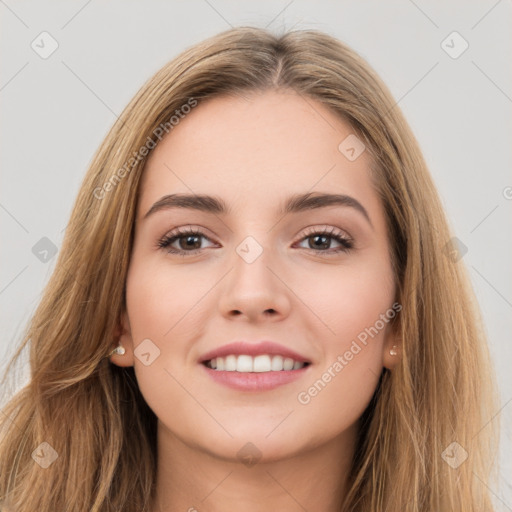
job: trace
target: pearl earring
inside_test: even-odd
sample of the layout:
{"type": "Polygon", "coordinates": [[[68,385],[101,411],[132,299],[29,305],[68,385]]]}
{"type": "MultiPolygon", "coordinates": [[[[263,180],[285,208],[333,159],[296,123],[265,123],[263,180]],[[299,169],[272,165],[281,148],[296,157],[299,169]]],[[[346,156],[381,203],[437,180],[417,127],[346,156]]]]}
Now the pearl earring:
{"type": "Polygon", "coordinates": [[[397,349],[396,351],[397,345],[393,345],[393,346],[390,350],[390,352],[389,350],[390,355],[395,356],[398,354],[397,349]]]}
{"type": "Polygon", "coordinates": [[[109,357],[113,355],[114,354],[121,355],[125,354],[125,349],[120,343],[116,348],[111,351],[106,357],[109,357]]]}

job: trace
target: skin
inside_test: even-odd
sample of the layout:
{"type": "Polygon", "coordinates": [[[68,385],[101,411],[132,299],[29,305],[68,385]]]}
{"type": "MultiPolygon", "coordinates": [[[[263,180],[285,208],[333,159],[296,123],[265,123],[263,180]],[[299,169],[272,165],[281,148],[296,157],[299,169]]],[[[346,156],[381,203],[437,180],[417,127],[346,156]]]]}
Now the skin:
{"type": "MultiPolygon", "coordinates": [[[[152,512],[188,511],[253,511],[270,510],[331,512],[339,509],[346,493],[346,480],[354,451],[359,419],[371,399],[383,368],[393,369],[401,357],[388,354],[393,345],[400,345],[388,322],[338,374],[332,370],[333,363],[347,351],[360,333],[374,324],[395,302],[395,290],[383,207],[370,178],[368,150],[351,162],[337,148],[353,129],[320,103],[287,90],[211,99],[192,110],[156,147],[147,161],[140,190],[134,243],[127,280],[127,304],[116,334],[127,353],[112,356],[111,361],[120,366],[134,366],[141,393],[158,418],[158,455],[157,492],[152,512]],[[213,381],[198,361],[203,353],[235,340],[257,341],[264,339],[274,340],[306,356],[313,363],[300,379],[269,391],[251,392],[236,391],[213,381]],[[358,200],[368,212],[372,225],[355,208],[336,206],[277,216],[277,207],[291,194],[315,191],[346,194],[358,200]],[[210,194],[221,197],[233,210],[227,216],[187,209],[161,210],[143,219],[146,212],[164,195],[174,193],[210,194]],[[201,252],[182,257],[157,247],[158,240],[180,227],[197,227],[205,234],[195,241],[201,252]],[[329,228],[354,240],[354,248],[347,252],[331,253],[341,244],[331,237],[318,249],[308,228],[329,228]],[[253,236],[264,252],[249,265],[235,250],[247,236],[253,236]],[[330,368],[335,377],[305,405],[298,401],[298,393],[306,391],[330,368]],[[133,352],[144,339],[150,339],[149,352],[161,351],[147,367],[133,352]],[[249,442],[257,448],[246,448],[258,461],[253,465],[244,464],[236,453],[249,442]]],[[[187,250],[186,237],[171,244],[176,249],[187,250]]]]}

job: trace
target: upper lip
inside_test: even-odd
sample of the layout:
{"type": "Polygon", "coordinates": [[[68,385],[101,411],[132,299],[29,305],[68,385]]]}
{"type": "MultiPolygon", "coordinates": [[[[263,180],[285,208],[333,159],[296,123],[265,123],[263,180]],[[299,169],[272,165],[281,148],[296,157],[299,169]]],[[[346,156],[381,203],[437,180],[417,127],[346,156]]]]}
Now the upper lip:
{"type": "Polygon", "coordinates": [[[310,362],[306,357],[284,346],[271,341],[264,340],[257,342],[236,341],[214,349],[202,355],[200,359],[201,364],[217,357],[224,357],[232,354],[235,355],[247,355],[254,356],[266,354],[271,355],[279,355],[293,359],[294,361],[303,362],[310,362]]]}

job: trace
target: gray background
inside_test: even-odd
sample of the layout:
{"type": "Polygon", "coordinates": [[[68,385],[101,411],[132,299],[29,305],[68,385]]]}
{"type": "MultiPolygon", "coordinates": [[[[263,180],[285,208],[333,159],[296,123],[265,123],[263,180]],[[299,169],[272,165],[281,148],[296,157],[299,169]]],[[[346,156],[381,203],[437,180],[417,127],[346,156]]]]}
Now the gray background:
{"type": "MultiPolygon", "coordinates": [[[[498,510],[512,511],[512,381],[510,367],[512,360],[512,268],[512,170],[512,71],[511,0],[433,2],[408,0],[383,2],[355,1],[293,1],[240,2],[220,0],[168,1],[26,1],[0,0],[1,75],[0,100],[2,106],[0,217],[1,234],[0,295],[0,371],[3,371],[54,267],[56,257],[40,251],[50,246],[46,236],[58,251],[78,188],[94,153],[109,128],[139,87],[158,69],[186,47],[232,26],[253,25],[275,29],[314,28],[330,33],[353,47],[373,66],[391,90],[420,143],[457,238],[468,248],[461,261],[467,265],[484,317],[501,392],[502,439],[500,484],[493,492],[498,510]],[[56,52],[43,59],[30,45],[39,45],[39,53],[51,47],[46,31],[59,43],[56,52]],[[463,42],[448,36],[456,30],[470,46],[456,59],[445,51],[458,52],[463,42]]],[[[28,357],[18,370],[15,390],[28,380],[28,357]]]]}

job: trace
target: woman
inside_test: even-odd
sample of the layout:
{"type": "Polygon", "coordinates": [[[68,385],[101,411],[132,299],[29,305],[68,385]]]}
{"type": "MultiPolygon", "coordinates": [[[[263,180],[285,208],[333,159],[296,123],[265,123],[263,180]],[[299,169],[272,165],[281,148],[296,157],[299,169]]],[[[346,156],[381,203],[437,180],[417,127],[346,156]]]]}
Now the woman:
{"type": "Polygon", "coordinates": [[[0,447],[0,499],[15,512],[64,510],[85,511],[280,510],[449,512],[493,511],[489,487],[497,440],[491,419],[498,409],[494,379],[478,312],[434,185],[415,139],[387,88],[363,59],[341,42],[319,31],[297,31],[278,36],[259,28],[244,27],[226,31],[186,50],[152,77],[131,101],[98,150],[81,187],[54,272],[17,355],[30,340],[31,381],[6,406],[2,420],[5,431],[0,447]]]}

